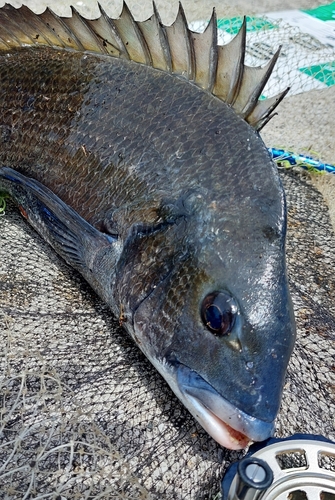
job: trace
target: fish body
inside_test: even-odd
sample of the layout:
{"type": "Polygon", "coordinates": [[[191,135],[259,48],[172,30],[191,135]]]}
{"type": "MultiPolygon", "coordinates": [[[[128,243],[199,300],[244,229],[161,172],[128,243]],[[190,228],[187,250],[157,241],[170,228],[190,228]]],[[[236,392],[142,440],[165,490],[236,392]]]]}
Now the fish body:
{"type": "MultiPolygon", "coordinates": [[[[263,123],[269,113],[257,116],[250,103],[256,97],[251,93],[243,107],[239,101],[244,81],[237,84],[239,92],[227,89],[225,100],[211,91],[220,85],[209,77],[205,90],[196,80],[196,71],[178,74],[176,61],[171,55],[170,70],[97,51],[55,46],[55,42],[42,44],[18,43],[0,50],[0,190],[10,194],[33,226],[69,264],[78,270],[108,305],[141,349],[167,381],[176,394],[214,439],[227,448],[242,448],[251,440],[261,441],[271,435],[279,406],[286,369],[295,338],[295,327],[286,274],[285,255],[286,214],[284,193],[275,167],[257,131],[248,122],[263,123]]],[[[5,22],[16,11],[8,7],[0,10],[0,37],[7,26],[5,22]]],[[[29,13],[36,25],[46,19],[29,13]]],[[[168,31],[169,49],[173,53],[172,33],[168,31]]],[[[183,19],[181,13],[174,26],[176,32],[183,19]]],[[[152,18],[160,29],[164,28],[156,17],[152,18]]],[[[129,19],[127,9],[121,20],[129,19]]],[[[22,21],[21,32],[29,25],[22,21]]]]}

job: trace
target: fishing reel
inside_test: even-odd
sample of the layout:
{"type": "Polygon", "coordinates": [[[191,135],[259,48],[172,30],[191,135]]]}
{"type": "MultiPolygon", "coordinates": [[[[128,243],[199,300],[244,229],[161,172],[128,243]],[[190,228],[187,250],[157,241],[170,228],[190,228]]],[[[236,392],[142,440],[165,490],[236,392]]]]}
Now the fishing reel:
{"type": "Polygon", "coordinates": [[[321,436],[305,434],[297,434],[284,439],[271,438],[264,442],[252,445],[247,455],[241,460],[231,465],[228,469],[222,481],[222,500],[335,500],[335,443],[321,436]]]}

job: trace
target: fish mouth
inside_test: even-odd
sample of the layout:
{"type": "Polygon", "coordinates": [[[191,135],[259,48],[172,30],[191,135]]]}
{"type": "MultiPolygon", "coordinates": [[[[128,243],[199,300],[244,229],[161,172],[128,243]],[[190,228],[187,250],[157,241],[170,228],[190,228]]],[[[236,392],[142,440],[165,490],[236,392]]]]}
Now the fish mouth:
{"type": "Polygon", "coordinates": [[[268,438],[273,434],[274,428],[274,422],[263,421],[244,412],[227,401],[209,384],[198,374],[184,365],[179,364],[177,368],[177,382],[182,401],[189,410],[207,432],[221,445],[229,449],[236,450],[243,449],[253,441],[262,441],[268,438]]]}

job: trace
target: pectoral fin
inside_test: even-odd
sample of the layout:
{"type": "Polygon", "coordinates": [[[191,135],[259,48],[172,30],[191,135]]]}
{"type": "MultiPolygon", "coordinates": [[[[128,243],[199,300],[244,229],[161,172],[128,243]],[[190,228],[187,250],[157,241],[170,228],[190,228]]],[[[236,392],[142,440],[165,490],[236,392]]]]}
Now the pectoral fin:
{"type": "Polygon", "coordinates": [[[67,263],[79,271],[87,280],[96,291],[106,299],[106,293],[101,288],[110,288],[110,281],[112,273],[120,254],[121,246],[118,239],[102,233],[85,221],[80,215],[67,205],[50,190],[37,181],[27,177],[8,167],[2,167],[0,171],[0,188],[8,192],[18,205],[22,214],[41,235],[67,263]]]}

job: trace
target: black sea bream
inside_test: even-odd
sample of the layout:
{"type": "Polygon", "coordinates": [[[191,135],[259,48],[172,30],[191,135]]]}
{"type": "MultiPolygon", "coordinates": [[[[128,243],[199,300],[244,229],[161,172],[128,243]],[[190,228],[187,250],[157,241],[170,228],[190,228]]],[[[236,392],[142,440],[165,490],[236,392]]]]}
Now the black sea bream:
{"type": "Polygon", "coordinates": [[[283,94],[270,100],[258,100],[279,54],[263,69],[244,67],[246,23],[230,44],[218,48],[215,13],[203,35],[188,30],[182,8],[173,26],[163,26],[157,13],[145,22],[135,22],[125,5],[120,18],[112,20],[102,11],[99,20],[85,20],[73,9],[72,18],[60,18],[49,10],[37,16],[26,7],[16,9],[8,5],[0,9],[0,190],[10,194],[30,223],[70,265],[79,271],[105,302],[187,408],[214,439],[227,448],[236,449],[270,437],[279,407],[286,369],[295,339],[295,325],[287,282],[285,260],[286,211],[284,193],[274,165],[257,131],[267,121],[283,94]]]}

